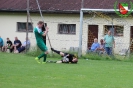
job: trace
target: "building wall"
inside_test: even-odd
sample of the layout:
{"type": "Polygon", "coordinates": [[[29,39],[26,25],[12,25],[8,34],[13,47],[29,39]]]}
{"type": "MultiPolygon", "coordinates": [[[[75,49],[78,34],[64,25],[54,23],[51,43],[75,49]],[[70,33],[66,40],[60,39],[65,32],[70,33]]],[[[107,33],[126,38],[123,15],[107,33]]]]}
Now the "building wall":
{"type": "MultiPolygon", "coordinates": [[[[69,50],[70,47],[78,47],[79,43],[79,14],[44,14],[44,19],[47,24],[49,28],[49,32],[48,34],[51,41],[52,46],[56,49],[63,50],[69,50]],[[70,35],[62,34],[58,34],[58,24],[60,24],[61,23],[72,24],[76,24],[76,35],[70,35]]],[[[0,24],[1,26],[0,31],[0,35],[6,42],[6,38],[8,37],[13,41],[15,36],[16,36],[23,42],[25,39],[26,33],[24,32],[17,32],[17,27],[16,22],[26,22],[27,18],[26,17],[26,13],[0,13],[0,24]]],[[[88,39],[88,25],[99,25],[98,37],[99,41],[104,37],[104,30],[103,25],[111,25],[110,21],[107,21],[106,19],[99,17],[96,16],[95,18],[89,19],[92,18],[87,15],[84,16],[83,26],[83,30],[82,45],[82,51],[85,52],[86,52],[88,39]]],[[[133,22],[131,18],[119,18],[117,15],[114,20],[114,25],[124,25],[124,36],[120,37],[115,37],[116,44],[115,53],[118,53],[122,48],[124,49],[129,47],[130,39],[130,26],[132,26],[133,22]]],[[[36,13],[31,13],[31,18],[33,22],[34,27],[35,27],[38,21],[41,20],[40,15],[36,13]]],[[[34,46],[36,45],[35,37],[33,33],[29,33],[29,38],[31,42],[31,45],[34,46]]],[[[48,41],[47,39],[47,46],[50,47],[48,41]]]]}
{"type": "MultiPolygon", "coordinates": [[[[61,14],[45,14],[44,17],[44,19],[47,24],[49,28],[49,32],[48,34],[53,48],[54,47],[56,49],[63,50],[61,49],[65,50],[69,50],[70,47],[78,47],[79,34],[78,30],[79,32],[79,15],[61,14]],[[58,24],[61,24],[59,23],[68,24],[76,24],[76,34],[74,35],[68,34],[70,35],[62,34],[58,34],[57,28],[58,30],[58,24]]],[[[0,25],[1,23],[0,35],[4,40],[4,42],[6,42],[6,38],[8,37],[13,41],[14,41],[14,37],[16,36],[23,42],[25,39],[26,33],[24,32],[17,32],[17,27],[16,22],[26,22],[27,18],[25,13],[0,13],[0,25]]],[[[31,13],[31,17],[34,27],[36,27],[37,22],[41,20],[42,20],[39,14],[35,13],[31,13]]],[[[29,33],[29,38],[31,42],[31,45],[34,46],[36,45],[36,41],[35,38],[34,33],[29,33]]],[[[49,48],[49,43],[47,39],[47,45],[49,48]]]]}
{"type": "MultiPolygon", "coordinates": [[[[4,42],[6,42],[6,38],[9,37],[12,42],[14,41],[14,37],[16,37],[17,36],[20,41],[21,39],[21,42],[24,42],[26,37],[26,33],[24,32],[17,32],[17,22],[26,22],[26,14],[22,13],[20,14],[12,13],[0,13],[0,23],[1,27],[0,32],[0,36],[3,38],[4,42]]],[[[32,33],[29,33],[29,37],[32,43],[33,46],[35,42],[35,41],[32,40],[32,35],[33,37],[32,33]]],[[[7,43],[3,43],[5,44],[7,43]]]]}
{"type": "MultiPolygon", "coordinates": [[[[118,38],[118,36],[114,36],[115,40],[116,48],[115,46],[114,51],[117,55],[122,49],[128,49],[130,44],[130,30],[131,28],[129,27],[133,26],[133,17],[131,16],[126,18],[122,18],[118,16],[114,15],[113,18],[114,16],[113,23],[115,25],[123,25],[124,27],[124,32],[123,36],[119,36],[118,38]]],[[[98,37],[99,43],[101,38],[102,40],[104,37],[104,25],[112,25],[111,21],[108,20],[98,16],[94,17],[96,18],[89,19],[91,18],[87,15],[85,15],[84,18],[84,24],[83,28],[86,29],[88,28],[88,25],[99,25],[98,37]]],[[[88,33],[88,30],[84,30],[83,33],[84,40],[83,43],[83,50],[85,50],[87,46],[87,34],[85,33],[88,33]]]]}

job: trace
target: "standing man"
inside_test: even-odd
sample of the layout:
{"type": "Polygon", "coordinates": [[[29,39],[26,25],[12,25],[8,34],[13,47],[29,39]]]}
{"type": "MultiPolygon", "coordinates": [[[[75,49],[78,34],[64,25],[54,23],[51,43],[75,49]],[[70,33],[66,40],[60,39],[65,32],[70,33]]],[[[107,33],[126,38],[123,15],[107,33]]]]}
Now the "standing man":
{"type": "Polygon", "coordinates": [[[0,35],[0,47],[1,51],[4,44],[3,40],[0,35]]]}
{"type": "Polygon", "coordinates": [[[107,35],[105,35],[104,40],[106,53],[109,55],[112,55],[112,51],[113,45],[115,49],[115,41],[113,36],[112,35],[111,31],[109,30],[107,35]]]}
{"type": "Polygon", "coordinates": [[[44,22],[40,21],[37,23],[37,27],[34,28],[34,31],[36,39],[37,45],[43,52],[42,54],[41,54],[37,57],[35,59],[38,63],[42,63],[40,62],[40,58],[44,57],[43,62],[44,65],[46,63],[47,53],[48,55],[48,50],[44,42],[43,37],[44,35],[45,37],[48,32],[48,27],[45,28],[47,29],[43,32],[42,33],[42,28],[44,24],[44,22]]]}

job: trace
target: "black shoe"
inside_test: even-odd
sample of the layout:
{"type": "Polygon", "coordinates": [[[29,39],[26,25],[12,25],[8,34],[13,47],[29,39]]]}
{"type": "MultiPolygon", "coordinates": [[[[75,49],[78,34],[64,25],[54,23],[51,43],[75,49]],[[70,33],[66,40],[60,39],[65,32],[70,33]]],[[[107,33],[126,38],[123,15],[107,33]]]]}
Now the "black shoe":
{"type": "Polygon", "coordinates": [[[51,48],[52,51],[55,49],[51,48]]]}

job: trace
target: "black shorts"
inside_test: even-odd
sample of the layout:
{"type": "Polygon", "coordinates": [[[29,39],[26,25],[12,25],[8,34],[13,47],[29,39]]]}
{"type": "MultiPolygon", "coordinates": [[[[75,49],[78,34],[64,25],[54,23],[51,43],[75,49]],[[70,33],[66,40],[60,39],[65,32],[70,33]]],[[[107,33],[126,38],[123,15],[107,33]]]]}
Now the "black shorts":
{"type": "Polygon", "coordinates": [[[61,57],[63,57],[69,54],[67,53],[62,52],[64,53],[64,56],[61,57]]]}

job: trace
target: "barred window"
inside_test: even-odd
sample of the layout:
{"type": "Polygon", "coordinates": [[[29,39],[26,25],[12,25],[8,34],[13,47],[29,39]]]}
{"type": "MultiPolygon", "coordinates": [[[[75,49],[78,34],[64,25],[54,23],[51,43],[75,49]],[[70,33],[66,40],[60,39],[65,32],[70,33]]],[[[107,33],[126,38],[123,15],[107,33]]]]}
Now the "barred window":
{"type": "MultiPolygon", "coordinates": [[[[20,32],[26,32],[26,22],[17,22],[17,31],[20,32]]],[[[33,28],[32,23],[28,23],[28,28],[29,32],[33,32],[33,28]]]]}
{"type": "Polygon", "coordinates": [[[58,31],[59,34],[76,34],[76,24],[59,24],[58,27],[59,28],[58,31]]]}
{"type": "MultiPolygon", "coordinates": [[[[123,36],[124,26],[118,25],[113,25],[114,31],[114,36],[123,36]]],[[[112,30],[112,26],[110,25],[104,25],[104,34],[107,34],[108,30],[112,30]]]]}

